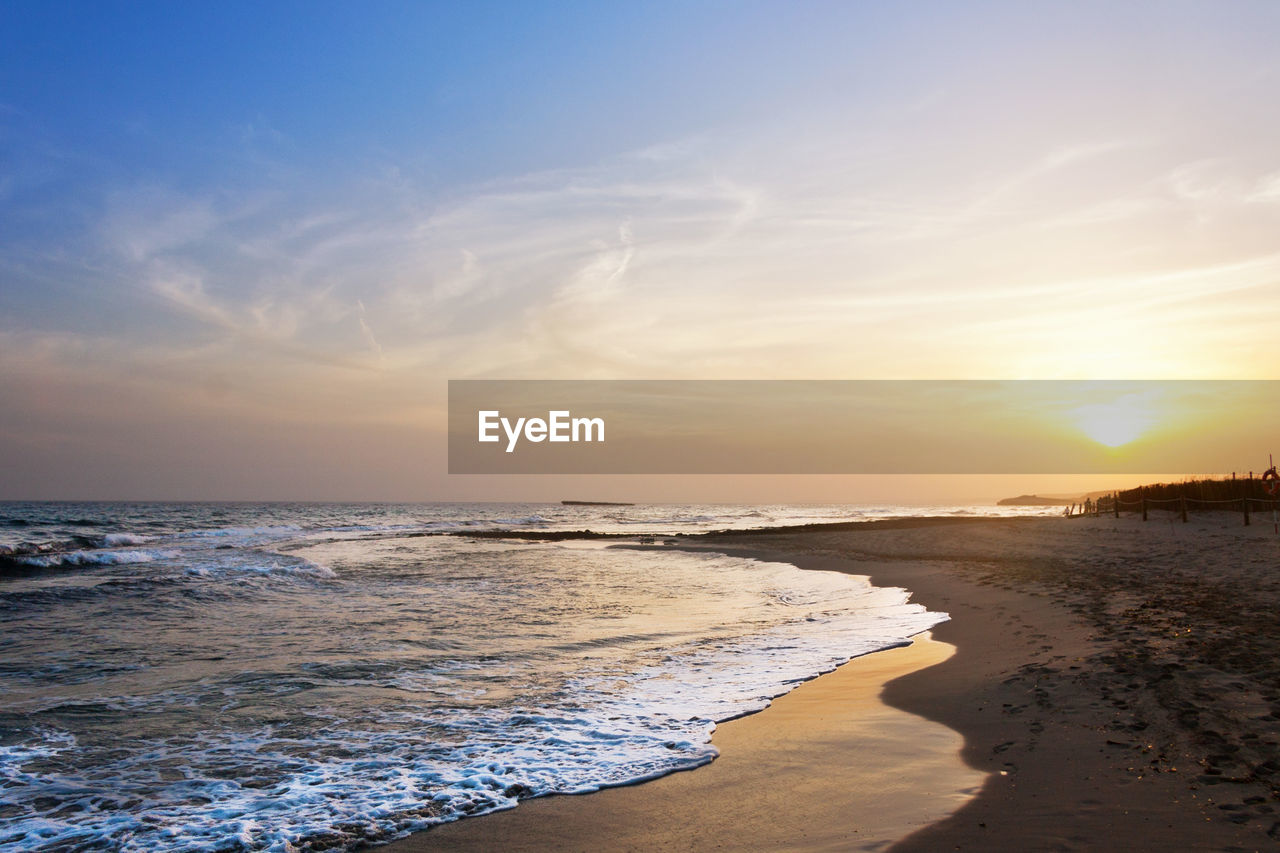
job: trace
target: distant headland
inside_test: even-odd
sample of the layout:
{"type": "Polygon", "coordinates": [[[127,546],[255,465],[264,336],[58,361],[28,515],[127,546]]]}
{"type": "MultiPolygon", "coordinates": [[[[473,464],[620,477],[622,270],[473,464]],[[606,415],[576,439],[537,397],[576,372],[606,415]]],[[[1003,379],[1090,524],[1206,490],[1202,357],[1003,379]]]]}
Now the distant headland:
{"type": "Polygon", "coordinates": [[[571,500],[562,500],[560,504],[568,506],[633,506],[636,504],[624,502],[591,501],[571,500]]]}
{"type": "Polygon", "coordinates": [[[1067,506],[1075,502],[1074,501],[1035,495],[1022,495],[1017,497],[1006,498],[999,500],[997,505],[1002,506],[1067,506]]]}

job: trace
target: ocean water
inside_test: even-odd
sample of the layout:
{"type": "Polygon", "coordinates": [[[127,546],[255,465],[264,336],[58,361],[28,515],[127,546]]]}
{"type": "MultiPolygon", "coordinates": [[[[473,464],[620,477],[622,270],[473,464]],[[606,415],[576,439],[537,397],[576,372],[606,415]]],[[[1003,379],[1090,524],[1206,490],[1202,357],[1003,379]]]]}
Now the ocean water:
{"type": "Polygon", "coordinates": [[[863,578],[706,553],[617,547],[610,541],[544,543],[468,538],[466,532],[498,529],[592,530],[642,535],[925,514],[1035,514],[1049,510],[982,508],[496,505],[4,503],[0,513],[0,849],[277,850],[351,849],[438,823],[513,806],[522,798],[627,784],[707,763],[717,754],[709,742],[715,723],[764,708],[771,698],[860,654],[899,645],[945,618],[910,602],[906,590],[872,588],[863,578]]]}

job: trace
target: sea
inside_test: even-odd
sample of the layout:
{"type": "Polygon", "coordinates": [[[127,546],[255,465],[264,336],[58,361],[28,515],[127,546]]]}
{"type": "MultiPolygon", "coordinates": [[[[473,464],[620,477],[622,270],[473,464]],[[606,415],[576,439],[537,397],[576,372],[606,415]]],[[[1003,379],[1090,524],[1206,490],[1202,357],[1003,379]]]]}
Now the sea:
{"type": "Polygon", "coordinates": [[[354,850],[444,822],[513,807],[524,798],[626,785],[706,764],[718,755],[710,739],[717,723],[763,709],[776,696],[859,655],[901,645],[948,617],[911,602],[908,590],[872,587],[866,578],[681,548],[681,533],[927,515],[1023,515],[1061,512],[1047,508],[846,506],[236,503],[9,503],[0,503],[0,850],[354,850]],[[473,535],[533,530],[622,534],[603,540],[530,541],[473,535]]]}

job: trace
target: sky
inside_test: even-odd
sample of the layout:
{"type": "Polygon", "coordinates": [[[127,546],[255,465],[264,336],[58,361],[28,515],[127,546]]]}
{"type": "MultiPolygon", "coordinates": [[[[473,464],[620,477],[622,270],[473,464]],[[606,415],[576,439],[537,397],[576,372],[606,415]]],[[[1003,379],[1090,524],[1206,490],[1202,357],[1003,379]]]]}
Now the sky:
{"type": "MultiPolygon", "coordinates": [[[[1280,6],[1270,2],[1058,3],[566,3],[72,3],[0,2],[0,498],[461,500],[543,499],[862,500],[921,489],[853,478],[449,477],[445,437],[447,379],[1279,379],[1280,234],[1280,6]]],[[[1060,482],[937,483],[929,497],[998,496],[1060,482]]]]}

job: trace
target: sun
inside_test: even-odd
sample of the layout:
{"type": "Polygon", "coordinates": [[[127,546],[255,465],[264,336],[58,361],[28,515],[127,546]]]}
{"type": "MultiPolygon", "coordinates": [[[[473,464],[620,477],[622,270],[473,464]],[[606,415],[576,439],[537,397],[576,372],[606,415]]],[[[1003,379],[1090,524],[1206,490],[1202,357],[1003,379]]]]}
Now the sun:
{"type": "Polygon", "coordinates": [[[1115,448],[1131,443],[1147,432],[1154,423],[1156,418],[1148,395],[1132,393],[1104,403],[1088,404],[1073,409],[1070,414],[1077,427],[1089,438],[1107,447],[1115,448]]]}

